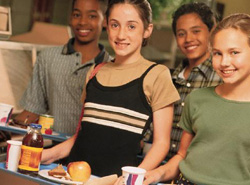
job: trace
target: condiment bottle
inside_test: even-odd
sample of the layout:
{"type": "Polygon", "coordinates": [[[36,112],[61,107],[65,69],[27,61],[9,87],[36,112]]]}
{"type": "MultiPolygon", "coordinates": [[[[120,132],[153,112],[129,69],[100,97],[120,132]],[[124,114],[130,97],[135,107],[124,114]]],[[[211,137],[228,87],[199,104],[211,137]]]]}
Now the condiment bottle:
{"type": "Polygon", "coordinates": [[[42,153],[43,147],[43,138],[41,132],[41,125],[33,123],[30,124],[30,128],[27,132],[23,139],[21,149],[21,155],[18,168],[18,171],[25,174],[29,174],[40,171],[39,170],[42,153]]]}

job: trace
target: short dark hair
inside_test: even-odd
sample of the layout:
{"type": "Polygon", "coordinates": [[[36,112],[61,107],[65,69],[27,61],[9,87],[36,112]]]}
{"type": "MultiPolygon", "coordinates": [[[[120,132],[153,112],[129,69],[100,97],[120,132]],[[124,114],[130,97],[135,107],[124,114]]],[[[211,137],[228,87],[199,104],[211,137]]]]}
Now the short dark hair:
{"type": "MultiPolygon", "coordinates": [[[[103,14],[105,14],[107,7],[107,0],[98,0],[100,4],[100,8],[101,8],[103,14]]],[[[78,0],[72,0],[72,12],[74,9],[75,2],[78,0]]]]}
{"type": "MultiPolygon", "coordinates": [[[[143,23],[144,29],[147,29],[150,23],[151,25],[152,21],[152,10],[150,5],[148,1],[146,0],[109,0],[108,7],[107,6],[106,16],[107,22],[108,24],[108,19],[110,15],[110,12],[114,5],[119,4],[129,4],[135,7],[136,11],[137,10],[140,17],[143,23]]],[[[142,46],[146,46],[147,44],[148,38],[144,38],[143,41],[142,46]]]]}
{"type": "Polygon", "coordinates": [[[177,20],[183,15],[194,13],[198,15],[201,19],[203,23],[207,26],[209,31],[211,31],[213,27],[216,23],[216,17],[214,13],[212,11],[209,6],[208,7],[205,3],[196,2],[192,3],[184,4],[181,6],[173,13],[172,18],[173,19],[172,24],[172,29],[175,35],[176,35],[176,28],[177,20]]]}

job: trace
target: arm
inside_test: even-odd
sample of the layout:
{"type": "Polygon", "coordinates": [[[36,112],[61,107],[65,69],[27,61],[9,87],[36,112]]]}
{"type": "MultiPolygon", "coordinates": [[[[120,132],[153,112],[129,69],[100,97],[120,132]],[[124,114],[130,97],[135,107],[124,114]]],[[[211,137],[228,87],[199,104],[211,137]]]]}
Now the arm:
{"type": "Polygon", "coordinates": [[[147,185],[151,183],[155,183],[161,181],[170,180],[175,178],[179,173],[179,165],[180,161],[184,159],[186,156],[187,150],[194,136],[191,134],[185,131],[184,130],[182,136],[181,140],[180,147],[177,154],[166,163],[166,164],[159,167],[151,171],[148,171],[145,176],[145,178],[144,185],[147,185]]]}
{"type": "Polygon", "coordinates": [[[139,166],[140,167],[149,170],[156,168],[164,159],[169,149],[170,141],[170,137],[172,125],[173,113],[173,104],[171,104],[159,110],[158,110],[153,113],[153,122],[154,126],[153,137],[153,141],[152,146],[142,162],[139,166]]]}
{"type": "Polygon", "coordinates": [[[42,155],[41,163],[42,162],[44,164],[49,164],[55,161],[68,156],[74,144],[76,138],[76,134],[69,139],[51,148],[43,150],[42,155]]]}

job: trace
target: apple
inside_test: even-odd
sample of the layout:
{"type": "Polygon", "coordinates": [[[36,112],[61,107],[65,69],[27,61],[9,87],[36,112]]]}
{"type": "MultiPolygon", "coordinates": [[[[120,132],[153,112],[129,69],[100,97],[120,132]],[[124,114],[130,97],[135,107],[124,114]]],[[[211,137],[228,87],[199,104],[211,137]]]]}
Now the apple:
{"type": "Polygon", "coordinates": [[[50,128],[49,128],[45,130],[45,134],[50,135],[52,135],[53,130],[50,128]]]}
{"type": "Polygon", "coordinates": [[[85,182],[90,178],[91,174],[91,168],[89,164],[87,162],[83,161],[78,161],[76,162],[72,162],[68,164],[67,168],[67,172],[68,172],[70,176],[73,181],[85,182]]]}

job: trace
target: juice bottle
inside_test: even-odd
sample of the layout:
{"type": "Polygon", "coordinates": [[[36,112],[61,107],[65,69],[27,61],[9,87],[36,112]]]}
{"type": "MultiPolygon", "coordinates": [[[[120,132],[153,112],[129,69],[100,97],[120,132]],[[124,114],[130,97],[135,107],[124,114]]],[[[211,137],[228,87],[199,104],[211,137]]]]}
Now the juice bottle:
{"type": "Polygon", "coordinates": [[[24,137],[22,142],[21,151],[21,155],[18,168],[18,171],[25,174],[31,174],[35,172],[35,173],[39,171],[40,164],[43,147],[43,138],[41,132],[41,125],[33,123],[31,125],[30,123],[30,128],[27,133],[24,137]]]}

